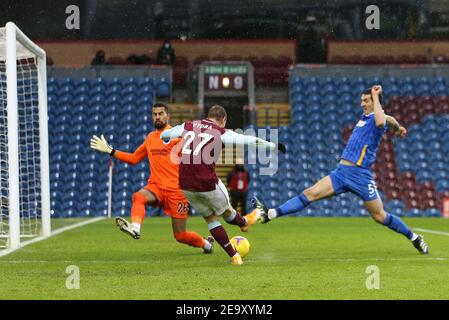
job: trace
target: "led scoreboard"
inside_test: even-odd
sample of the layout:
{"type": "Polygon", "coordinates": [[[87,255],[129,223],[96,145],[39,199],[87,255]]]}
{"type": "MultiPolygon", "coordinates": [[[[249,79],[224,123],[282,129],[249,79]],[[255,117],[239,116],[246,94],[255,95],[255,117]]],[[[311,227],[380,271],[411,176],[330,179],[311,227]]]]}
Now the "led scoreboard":
{"type": "Polygon", "coordinates": [[[228,125],[232,128],[240,128],[249,123],[255,123],[255,96],[254,69],[251,63],[247,61],[205,61],[200,64],[198,72],[198,104],[202,114],[205,115],[209,107],[215,104],[221,105],[225,107],[228,113],[228,125]]]}
{"type": "Polygon", "coordinates": [[[221,95],[223,94],[227,96],[234,95],[247,95],[248,83],[248,66],[245,64],[206,64],[204,67],[204,95],[221,95]]]}

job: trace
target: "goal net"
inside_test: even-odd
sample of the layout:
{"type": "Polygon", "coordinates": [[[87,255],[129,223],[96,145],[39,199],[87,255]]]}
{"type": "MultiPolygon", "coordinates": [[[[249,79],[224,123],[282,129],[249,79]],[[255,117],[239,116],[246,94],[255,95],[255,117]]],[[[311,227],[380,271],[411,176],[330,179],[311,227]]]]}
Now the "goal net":
{"type": "Polygon", "coordinates": [[[45,52],[25,36],[13,23],[9,22],[4,28],[0,28],[0,248],[18,248],[24,239],[41,235],[46,237],[50,234],[49,179],[48,148],[47,117],[46,84],[46,59],[45,52]]]}

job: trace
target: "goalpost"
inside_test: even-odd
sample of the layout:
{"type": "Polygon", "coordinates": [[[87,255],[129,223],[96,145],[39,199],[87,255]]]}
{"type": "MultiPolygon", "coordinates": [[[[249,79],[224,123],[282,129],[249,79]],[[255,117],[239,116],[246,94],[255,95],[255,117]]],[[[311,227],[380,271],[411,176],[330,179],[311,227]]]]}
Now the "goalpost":
{"type": "Polygon", "coordinates": [[[8,22],[5,27],[0,28],[0,249],[5,248],[16,249],[20,247],[21,238],[40,236],[50,236],[51,232],[50,216],[49,165],[47,113],[46,72],[46,56],[45,51],[32,42],[14,23],[8,22]]]}

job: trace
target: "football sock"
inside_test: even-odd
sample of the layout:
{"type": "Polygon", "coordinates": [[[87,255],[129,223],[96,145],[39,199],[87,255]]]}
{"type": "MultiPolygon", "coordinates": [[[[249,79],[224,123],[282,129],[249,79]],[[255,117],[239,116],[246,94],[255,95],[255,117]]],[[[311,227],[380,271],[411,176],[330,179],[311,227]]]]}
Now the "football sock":
{"type": "Polygon", "coordinates": [[[414,234],[409,228],[399,217],[386,213],[386,217],[384,223],[384,225],[394,231],[402,234],[405,236],[410,240],[414,239],[414,234]]]}
{"type": "Polygon", "coordinates": [[[182,232],[178,232],[174,233],[175,238],[178,242],[186,244],[195,247],[202,247],[206,244],[205,243],[206,240],[202,238],[199,234],[195,232],[184,231],[182,232]]]}
{"type": "Polygon", "coordinates": [[[214,238],[226,252],[230,257],[233,257],[236,253],[236,251],[230,242],[227,234],[225,230],[218,221],[216,221],[209,224],[208,227],[211,234],[214,238]]]}
{"type": "Polygon", "coordinates": [[[204,243],[203,248],[206,250],[210,250],[212,246],[212,244],[208,241],[204,239],[204,243]]]}
{"type": "Polygon", "coordinates": [[[133,221],[132,225],[135,230],[140,233],[141,225],[140,223],[134,222],[133,221]]]}
{"type": "Polygon", "coordinates": [[[138,192],[135,192],[132,197],[131,217],[131,221],[134,223],[135,222],[141,225],[145,217],[145,205],[147,201],[144,195],[138,192]]]}
{"type": "Polygon", "coordinates": [[[246,221],[241,215],[237,213],[235,209],[233,209],[233,211],[231,214],[231,215],[226,218],[225,219],[226,222],[230,224],[239,226],[241,227],[246,225],[246,221]]]}
{"type": "Polygon", "coordinates": [[[273,219],[273,218],[281,216],[286,215],[300,211],[306,207],[311,203],[308,199],[304,194],[305,193],[301,193],[300,195],[289,200],[280,206],[275,209],[270,209],[268,213],[268,215],[269,219],[273,219]]]}

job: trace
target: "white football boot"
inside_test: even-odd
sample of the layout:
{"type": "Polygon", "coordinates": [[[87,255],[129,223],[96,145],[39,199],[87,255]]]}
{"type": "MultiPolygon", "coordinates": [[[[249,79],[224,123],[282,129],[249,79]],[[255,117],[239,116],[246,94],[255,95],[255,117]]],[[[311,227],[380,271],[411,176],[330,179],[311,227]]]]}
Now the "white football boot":
{"type": "Polygon", "coordinates": [[[117,217],[116,220],[116,224],[119,229],[130,236],[135,239],[139,239],[140,237],[140,232],[136,230],[136,229],[133,224],[129,223],[128,221],[123,218],[119,217],[117,217]]]}

